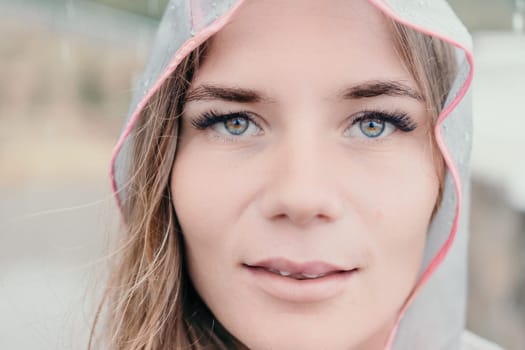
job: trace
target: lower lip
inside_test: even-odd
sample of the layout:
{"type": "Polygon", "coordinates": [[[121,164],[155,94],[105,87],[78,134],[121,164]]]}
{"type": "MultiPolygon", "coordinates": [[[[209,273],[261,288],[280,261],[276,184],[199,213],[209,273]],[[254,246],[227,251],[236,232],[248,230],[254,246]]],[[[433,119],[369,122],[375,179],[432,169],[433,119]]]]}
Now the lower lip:
{"type": "Polygon", "coordinates": [[[244,269],[248,271],[255,284],[265,292],[270,295],[278,299],[285,301],[299,303],[311,303],[324,301],[335,297],[343,292],[358,271],[358,269],[337,273],[314,279],[307,279],[299,280],[292,278],[283,276],[270,272],[263,268],[257,267],[251,267],[244,265],[244,269]]]}

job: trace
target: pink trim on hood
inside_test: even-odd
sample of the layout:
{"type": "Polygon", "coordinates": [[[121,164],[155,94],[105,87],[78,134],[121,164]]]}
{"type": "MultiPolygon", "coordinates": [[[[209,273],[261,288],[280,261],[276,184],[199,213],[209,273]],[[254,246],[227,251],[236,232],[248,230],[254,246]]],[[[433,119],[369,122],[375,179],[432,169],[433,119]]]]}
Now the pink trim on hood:
{"type": "Polygon", "coordinates": [[[451,112],[460,102],[465,95],[473,79],[474,65],[472,54],[468,48],[450,38],[444,36],[409,22],[400,17],[393,11],[385,0],[367,0],[374,6],[383,13],[397,22],[421,32],[438,38],[463,50],[470,66],[469,74],[462,87],[452,102],[443,110],[439,116],[434,129],[436,141],[454,182],[457,200],[456,207],[456,211],[452,227],[448,237],[446,241],[425,270],[402,307],[399,313],[386,345],[385,350],[391,350],[395,339],[400,322],[404,315],[422,287],[429,279],[445,258],[456,237],[458,226],[462,202],[462,188],[460,176],[456,165],[453,158],[450,153],[443,137],[441,126],[451,112]]]}
{"type": "MultiPolygon", "coordinates": [[[[118,155],[126,139],[131,132],[140,114],[156,91],[160,88],[165,81],[173,72],[181,61],[196,48],[211,36],[223,28],[232,18],[244,1],[245,0],[239,0],[226,14],[220,17],[211,24],[200,31],[193,37],[188,39],[176,52],[166,70],[138,104],[113,150],[110,168],[110,176],[112,185],[112,189],[119,207],[122,211],[122,204],[119,196],[115,175],[115,163],[118,155]]],[[[194,7],[190,4],[190,8],[194,7]]]]}

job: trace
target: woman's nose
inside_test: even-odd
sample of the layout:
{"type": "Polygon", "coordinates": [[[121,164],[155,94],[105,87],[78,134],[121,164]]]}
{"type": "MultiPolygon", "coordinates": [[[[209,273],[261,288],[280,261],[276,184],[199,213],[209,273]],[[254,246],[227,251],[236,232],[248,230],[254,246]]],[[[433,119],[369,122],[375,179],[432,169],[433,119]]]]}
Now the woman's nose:
{"type": "Polygon", "coordinates": [[[338,191],[337,180],[338,176],[334,172],[334,167],[330,163],[336,161],[328,153],[327,147],[322,147],[322,141],[303,135],[280,145],[279,149],[274,151],[272,158],[268,163],[268,169],[264,190],[260,199],[261,209],[266,218],[272,220],[288,220],[298,226],[312,225],[315,221],[326,222],[331,222],[336,220],[341,216],[343,209],[342,192],[338,191]]]}

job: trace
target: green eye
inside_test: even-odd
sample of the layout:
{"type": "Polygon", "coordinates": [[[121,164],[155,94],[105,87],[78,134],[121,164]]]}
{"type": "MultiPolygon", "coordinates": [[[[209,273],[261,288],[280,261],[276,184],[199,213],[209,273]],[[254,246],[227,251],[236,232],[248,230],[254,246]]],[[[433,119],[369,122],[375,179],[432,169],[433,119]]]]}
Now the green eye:
{"type": "Polygon", "coordinates": [[[362,133],[366,136],[370,138],[374,138],[380,136],[384,131],[386,127],[386,122],[378,119],[367,119],[359,122],[359,127],[362,133]]]}
{"type": "Polygon", "coordinates": [[[234,117],[224,121],[224,125],[227,131],[234,135],[240,135],[244,133],[247,129],[249,125],[249,121],[242,117],[234,117]]]}

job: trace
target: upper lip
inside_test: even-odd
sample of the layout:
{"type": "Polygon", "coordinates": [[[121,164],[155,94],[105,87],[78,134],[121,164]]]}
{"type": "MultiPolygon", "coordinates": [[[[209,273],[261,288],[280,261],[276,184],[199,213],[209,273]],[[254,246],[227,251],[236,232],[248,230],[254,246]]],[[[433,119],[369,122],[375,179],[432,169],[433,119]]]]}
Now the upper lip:
{"type": "Polygon", "coordinates": [[[276,270],[293,274],[318,275],[332,273],[330,272],[349,271],[353,269],[351,268],[344,267],[322,261],[309,261],[300,263],[289,260],[285,258],[271,258],[269,259],[262,260],[252,264],[243,264],[249,267],[258,267],[272,270],[276,270]]]}

